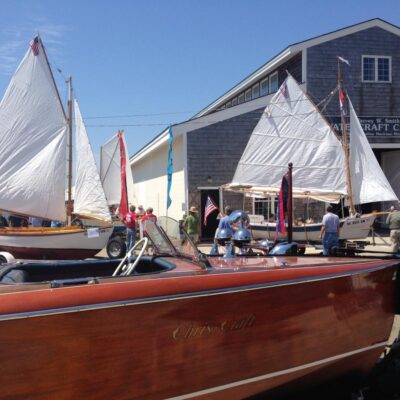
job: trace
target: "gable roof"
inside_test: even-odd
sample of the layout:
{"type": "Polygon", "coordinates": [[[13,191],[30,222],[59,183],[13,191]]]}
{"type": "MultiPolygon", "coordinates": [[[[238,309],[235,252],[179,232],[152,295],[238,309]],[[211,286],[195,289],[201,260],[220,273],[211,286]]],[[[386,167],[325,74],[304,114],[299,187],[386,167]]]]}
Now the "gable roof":
{"type": "Polygon", "coordinates": [[[311,47],[333,40],[364,30],[374,27],[378,27],[388,31],[396,35],[400,36],[400,28],[379,18],[375,18],[328,33],[303,41],[292,44],[287,47],[250,75],[245,78],[213,102],[196,114],[193,118],[197,118],[213,112],[231,98],[240,93],[246,88],[250,87],[264,76],[274,71],[277,67],[290,59],[295,55],[311,47]]]}

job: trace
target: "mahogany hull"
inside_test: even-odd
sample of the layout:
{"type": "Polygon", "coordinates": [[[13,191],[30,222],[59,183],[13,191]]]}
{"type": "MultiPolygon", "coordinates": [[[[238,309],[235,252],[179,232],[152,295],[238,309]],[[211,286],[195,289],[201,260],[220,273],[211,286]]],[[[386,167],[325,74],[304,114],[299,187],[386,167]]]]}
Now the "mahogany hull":
{"type": "MultiPolygon", "coordinates": [[[[379,357],[389,336],[394,316],[394,266],[348,275],[325,276],[314,279],[278,281],[273,284],[259,284],[262,272],[250,274],[245,286],[229,287],[230,273],[213,276],[171,277],[169,284],[175,294],[166,294],[150,280],[139,282],[104,284],[103,295],[97,294],[97,302],[85,304],[89,291],[96,291],[96,285],[58,289],[59,298],[45,309],[40,299],[53,289],[24,293],[17,304],[7,301],[7,295],[18,299],[18,293],[2,293],[4,308],[0,316],[0,342],[2,346],[1,390],[0,398],[10,399],[75,398],[118,399],[159,399],[176,398],[239,399],[284,386],[289,392],[292,383],[305,380],[315,373],[322,380],[356,372],[365,374],[379,357]],[[188,278],[194,286],[197,278],[202,290],[189,291],[188,278]],[[20,313],[27,301],[32,310],[28,313],[20,313]],[[76,306],[71,306],[71,298],[79,299],[76,306]],[[107,294],[109,301],[100,301],[107,294]]],[[[160,280],[165,287],[168,279],[160,280]]]]}

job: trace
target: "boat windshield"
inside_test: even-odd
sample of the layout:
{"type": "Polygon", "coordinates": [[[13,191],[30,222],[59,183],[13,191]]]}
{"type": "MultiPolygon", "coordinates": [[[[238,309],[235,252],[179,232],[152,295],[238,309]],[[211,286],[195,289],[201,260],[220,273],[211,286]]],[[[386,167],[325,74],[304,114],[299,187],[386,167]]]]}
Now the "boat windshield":
{"type": "Polygon", "coordinates": [[[144,228],[147,235],[155,247],[158,253],[174,255],[178,254],[183,256],[197,259],[199,255],[199,251],[195,245],[190,239],[179,222],[169,217],[159,217],[156,224],[150,221],[146,221],[144,228]]]}

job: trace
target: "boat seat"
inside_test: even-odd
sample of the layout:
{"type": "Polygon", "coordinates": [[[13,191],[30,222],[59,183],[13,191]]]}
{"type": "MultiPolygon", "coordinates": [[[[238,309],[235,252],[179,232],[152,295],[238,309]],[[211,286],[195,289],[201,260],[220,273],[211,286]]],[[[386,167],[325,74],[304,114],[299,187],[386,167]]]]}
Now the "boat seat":
{"type": "MultiPolygon", "coordinates": [[[[16,284],[21,283],[32,283],[57,281],[79,279],[89,277],[100,278],[111,277],[117,266],[121,260],[116,259],[112,260],[104,260],[62,261],[46,261],[22,264],[13,264],[15,263],[5,264],[0,266],[0,283],[16,284]]],[[[154,256],[143,256],[139,263],[136,267],[133,275],[152,274],[164,272],[175,268],[175,264],[165,259],[154,256]]],[[[130,262],[134,261],[135,257],[131,257],[130,262]]]]}
{"type": "Polygon", "coordinates": [[[7,273],[3,275],[3,276],[0,280],[1,283],[21,283],[29,281],[27,272],[21,269],[10,269],[7,273]]]}

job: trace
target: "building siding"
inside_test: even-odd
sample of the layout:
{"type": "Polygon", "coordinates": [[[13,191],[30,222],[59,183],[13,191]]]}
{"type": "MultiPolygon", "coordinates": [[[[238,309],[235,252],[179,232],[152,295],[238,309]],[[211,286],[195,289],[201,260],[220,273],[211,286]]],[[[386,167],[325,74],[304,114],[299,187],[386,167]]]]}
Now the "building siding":
{"type": "MultiPolygon", "coordinates": [[[[378,116],[400,116],[400,102],[398,96],[400,89],[400,37],[378,27],[374,27],[315,46],[311,47],[307,50],[307,91],[311,98],[317,103],[326,98],[337,85],[337,73],[338,69],[337,56],[342,56],[350,62],[350,67],[341,63],[343,84],[347,91],[355,109],[359,117],[378,116]],[[362,83],[362,55],[392,56],[392,83],[362,83]]],[[[336,94],[325,110],[325,114],[330,118],[339,115],[339,101],[336,94]]],[[[368,138],[372,142],[376,141],[383,142],[399,142],[400,138],[368,138]]]]}
{"type": "MultiPolygon", "coordinates": [[[[137,200],[137,205],[141,204],[145,207],[153,207],[154,211],[157,215],[166,215],[167,176],[168,148],[168,143],[166,143],[159,148],[137,162],[131,165],[134,185],[135,196],[137,200]]],[[[184,207],[186,199],[185,192],[185,182],[183,136],[174,138],[173,147],[173,171],[171,193],[172,202],[167,215],[178,220],[181,218],[183,213],[182,208],[184,207]]]]}
{"type": "MultiPolygon", "coordinates": [[[[187,158],[188,168],[190,205],[195,205],[200,207],[200,194],[199,187],[218,186],[231,182],[238,163],[250,136],[264,109],[259,109],[224,121],[195,130],[191,131],[187,133],[187,158]]],[[[235,208],[242,208],[243,199],[243,195],[231,193],[224,193],[224,205],[228,204],[235,208]]]]}

